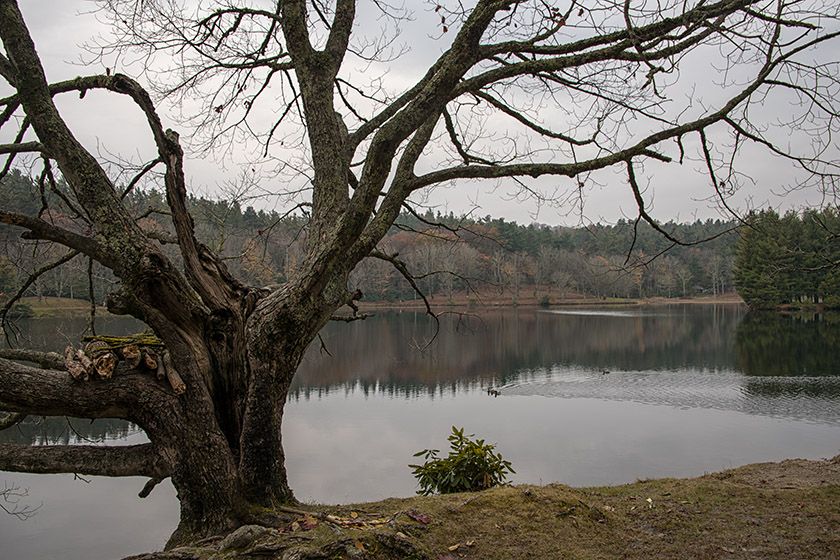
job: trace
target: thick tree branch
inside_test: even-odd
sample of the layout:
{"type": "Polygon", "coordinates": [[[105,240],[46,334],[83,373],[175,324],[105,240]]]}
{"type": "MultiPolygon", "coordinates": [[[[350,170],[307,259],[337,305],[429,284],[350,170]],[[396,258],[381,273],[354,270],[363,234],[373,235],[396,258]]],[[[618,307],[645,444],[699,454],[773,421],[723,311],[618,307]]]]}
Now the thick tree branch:
{"type": "Polygon", "coordinates": [[[150,421],[144,414],[154,414],[153,410],[141,410],[140,405],[149,398],[154,399],[163,410],[167,406],[173,406],[177,398],[164,384],[147,375],[118,371],[110,380],[98,380],[82,383],[74,381],[67,371],[35,368],[5,359],[0,358],[0,408],[10,412],[20,412],[51,416],[69,416],[83,418],[120,418],[135,421],[150,421]]]}
{"type": "Polygon", "coordinates": [[[65,358],[61,355],[55,352],[44,352],[26,349],[21,349],[8,348],[4,349],[0,349],[0,358],[4,358],[8,360],[25,361],[35,363],[45,369],[60,370],[64,368],[65,358]]]}
{"type": "MultiPolygon", "coordinates": [[[[458,179],[518,177],[530,177],[535,178],[545,175],[552,175],[573,177],[579,174],[601,169],[625,161],[630,156],[642,156],[651,157],[666,162],[671,162],[670,158],[646,148],[647,141],[630,148],[610,155],[583,161],[568,163],[527,163],[487,166],[464,166],[445,169],[429,173],[418,177],[412,182],[411,190],[417,190],[438,183],[458,179]]],[[[658,143],[651,141],[649,145],[658,143]]]]}
{"type": "Polygon", "coordinates": [[[0,154],[14,154],[28,152],[44,152],[44,147],[40,142],[34,141],[30,142],[26,142],[0,145],[0,154]]]}
{"type": "MultiPolygon", "coordinates": [[[[571,163],[527,163],[498,166],[467,166],[445,169],[427,174],[416,179],[412,187],[412,191],[437,183],[455,179],[474,178],[492,178],[522,176],[561,175],[570,177],[582,173],[604,168],[639,156],[652,157],[661,161],[670,162],[670,158],[651,150],[654,146],[666,140],[681,137],[688,132],[701,131],[716,123],[724,121],[734,109],[750,98],[765,82],[775,69],[796,53],[816,44],[840,36],[840,31],[825,35],[776,58],[772,57],[773,49],[769,46],[764,65],[756,74],[755,78],[739,92],[734,95],[717,110],[693,121],[670,127],[650,135],[632,146],[609,155],[584,161],[571,163]]],[[[777,40],[778,30],[773,40],[777,40]]]]}
{"type": "Polygon", "coordinates": [[[330,33],[325,47],[324,52],[335,66],[335,73],[336,73],[347,50],[355,16],[356,4],[356,0],[337,0],[336,5],[336,9],[330,33]]]}
{"type": "Polygon", "coordinates": [[[138,476],[161,479],[169,476],[169,469],[165,467],[166,461],[157,454],[152,444],[145,444],[125,446],[97,446],[75,445],[39,446],[0,444],[0,470],[7,471],[45,474],[64,473],[72,473],[84,475],[117,477],[138,476]]]}
{"type": "MultiPolygon", "coordinates": [[[[109,78],[108,89],[129,95],[145,114],[159,152],[159,158],[166,166],[165,180],[167,199],[170,209],[186,271],[193,287],[211,309],[223,308],[244,291],[244,287],[230,275],[224,263],[196,239],[193,220],[187,208],[187,196],[183,165],[183,152],[180,146],[177,133],[171,130],[164,131],[150,96],[138,83],[126,76],[118,74],[109,78]]],[[[159,160],[155,160],[145,167],[144,172],[149,170],[159,160]]]]}
{"type": "MultiPolygon", "coordinates": [[[[89,210],[89,214],[96,229],[96,235],[107,239],[109,246],[119,245],[120,251],[109,250],[92,256],[107,266],[117,270],[130,268],[140,261],[140,254],[136,250],[136,239],[142,239],[143,235],[118,200],[112,183],[96,160],[78,141],[58,114],[37,52],[18,8],[14,2],[6,1],[0,3],[0,35],[9,57],[13,60],[18,71],[17,88],[20,102],[38,137],[51,157],[56,160],[64,176],[75,192],[80,203],[89,210]]],[[[62,242],[59,238],[50,240],[62,242]]],[[[91,254],[80,247],[74,247],[91,254]]]]}
{"type": "Polygon", "coordinates": [[[448,51],[443,54],[435,65],[437,71],[425,81],[415,97],[398,113],[380,128],[373,138],[360,179],[361,188],[355,190],[347,214],[346,228],[363,228],[387,179],[396,150],[401,143],[428,121],[430,115],[439,115],[460,80],[478,60],[479,45],[482,36],[498,11],[507,7],[513,2],[500,0],[480,0],[470,13],[448,51]]]}
{"type": "Polygon", "coordinates": [[[113,261],[96,240],[53,225],[41,219],[22,214],[0,211],[0,223],[21,227],[28,230],[21,235],[27,239],[40,239],[52,241],[93,257],[97,260],[106,264],[113,261]]]}
{"type": "Polygon", "coordinates": [[[414,167],[430,140],[439,119],[438,113],[429,117],[410,140],[398,163],[391,186],[384,198],[375,216],[362,234],[350,253],[350,258],[355,261],[361,260],[371,252],[397,218],[405,200],[412,191],[412,183],[415,179],[414,167]]]}

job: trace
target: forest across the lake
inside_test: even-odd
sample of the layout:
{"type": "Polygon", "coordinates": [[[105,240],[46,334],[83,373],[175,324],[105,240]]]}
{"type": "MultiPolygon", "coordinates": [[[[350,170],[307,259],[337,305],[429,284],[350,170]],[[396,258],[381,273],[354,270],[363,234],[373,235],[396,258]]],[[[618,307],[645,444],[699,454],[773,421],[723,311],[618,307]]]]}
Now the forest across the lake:
{"type": "MultiPolygon", "coordinates": [[[[622,220],[615,224],[590,224],[577,227],[555,227],[539,224],[521,225],[503,218],[458,216],[428,210],[423,214],[403,213],[380,244],[379,252],[400,258],[425,296],[442,300],[490,298],[511,305],[530,298],[548,302],[570,298],[670,298],[701,295],[719,296],[733,290],[733,261],[738,240],[737,221],[708,220],[689,223],[668,222],[661,227],[688,245],[675,245],[646,223],[622,220]]],[[[188,201],[199,239],[223,257],[231,273],[247,284],[267,286],[283,283],[301,267],[308,233],[308,217],[303,214],[286,214],[254,208],[235,198],[214,200],[191,196],[188,201]]],[[[95,262],[89,271],[87,259],[75,258],[63,266],[43,272],[27,289],[26,296],[49,296],[101,301],[113,286],[114,276],[95,262]]],[[[29,275],[64,256],[60,249],[46,244],[34,244],[21,239],[16,228],[0,224],[0,240],[5,250],[0,259],[0,292],[11,295],[29,275]]],[[[419,297],[413,287],[389,261],[368,257],[351,273],[350,288],[362,290],[366,302],[401,302],[419,297]]],[[[162,192],[134,190],[127,194],[125,202],[144,229],[163,239],[174,231],[162,192]]],[[[2,179],[7,209],[18,213],[37,213],[42,199],[60,196],[52,191],[41,193],[37,184],[17,169],[2,179]]],[[[72,228],[72,217],[55,214],[48,219],[72,228]]],[[[180,260],[176,245],[164,247],[174,261],[180,260]]],[[[60,181],[56,189],[67,189],[60,181]]]]}

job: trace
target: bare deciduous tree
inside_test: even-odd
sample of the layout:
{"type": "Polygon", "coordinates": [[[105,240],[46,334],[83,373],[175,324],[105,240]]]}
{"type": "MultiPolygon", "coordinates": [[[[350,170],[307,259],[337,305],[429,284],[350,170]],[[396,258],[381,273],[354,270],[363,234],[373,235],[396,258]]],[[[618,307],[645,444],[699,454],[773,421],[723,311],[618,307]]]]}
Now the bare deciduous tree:
{"type": "Polygon", "coordinates": [[[115,447],[0,445],[0,469],[148,477],[153,483],[170,476],[181,501],[181,523],[170,543],[219,532],[253,519],[253,507],[293,501],[285,470],[281,428],[287,392],[307,346],[341,306],[353,306],[358,293],[348,290],[348,274],[366,257],[374,253],[406,272],[396,256],[377,252],[377,246],[412,196],[434,185],[471,180],[514,180],[540,198],[532,180],[544,176],[565,178],[575,196],[598,169],[618,168],[638,203],[638,218],[661,230],[648,211],[640,174],[646,162],[679,164],[697,156],[708,178],[708,194],[722,201],[741,178],[738,155],[747,145],[758,146],[802,169],[806,181],[833,186],[837,171],[831,139],[838,120],[837,3],[807,0],[735,0],[641,3],[600,0],[558,9],[543,1],[482,0],[436,4],[443,52],[413,84],[365,79],[355,67],[400,54],[361,31],[356,9],[378,10],[398,26],[403,15],[379,0],[281,0],[249,3],[207,2],[185,12],[173,1],[104,0],[122,54],[171,56],[167,71],[153,75],[166,101],[176,102],[193,147],[234,146],[244,134],[261,141],[264,154],[301,173],[285,186],[311,204],[305,251],[281,286],[266,288],[244,285],[229,274],[223,261],[197,239],[189,212],[180,135],[165,126],[152,99],[141,84],[156,68],[134,79],[118,71],[50,83],[16,1],[0,0],[0,72],[11,92],[0,101],[0,123],[7,131],[0,153],[9,155],[38,154],[46,178],[60,173],[69,188],[50,211],[26,216],[0,209],[0,222],[19,227],[24,237],[60,244],[111,269],[122,287],[107,300],[110,311],[143,319],[163,342],[186,390],[180,395],[154,377],[123,368],[109,379],[76,382],[53,356],[33,356],[42,368],[0,359],[0,408],[8,412],[129,419],[148,433],[149,444],[115,447]],[[82,146],[58,110],[53,98],[93,90],[128,97],[145,117],[157,155],[138,168],[138,179],[154,167],[160,173],[175,235],[145,230],[126,206],[106,165],[82,146]],[[717,60],[714,94],[701,102],[690,94],[698,61],[717,60]],[[787,143],[774,136],[780,112],[761,111],[779,96],[786,103],[785,134],[793,127],[808,134],[809,143],[787,143]],[[179,258],[171,258],[160,243],[175,243],[179,258]],[[67,217],[66,225],[48,218],[58,214],[67,217]],[[304,147],[283,140],[306,138],[304,147]]]}

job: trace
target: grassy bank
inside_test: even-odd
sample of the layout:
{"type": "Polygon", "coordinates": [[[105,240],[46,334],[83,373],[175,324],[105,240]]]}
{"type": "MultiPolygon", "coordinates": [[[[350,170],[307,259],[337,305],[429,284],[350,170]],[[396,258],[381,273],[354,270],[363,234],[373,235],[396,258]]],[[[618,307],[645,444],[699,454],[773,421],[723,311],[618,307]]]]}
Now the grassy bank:
{"type": "MultiPolygon", "coordinates": [[[[77,317],[85,317],[89,315],[90,311],[90,302],[85,300],[53,297],[26,297],[21,300],[22,303],[27,305],[33,312],[35,318],[54,318],[77,317]]],[[[103,307],[97,307],[96,311],[97,315],[108,315],[107,310],[103,307]]]]}
{"type": "Polygon", "coordinates": [[[469,559],[493,560],[544,559],[758,559],[840,559],[840,455],[831,460],[815,461],[796,460],[752,465],[692,479],[659,479],[612,487],[576,489],[560,485],[508,487],[476,493],[385,500],[380,502],[330,508],[312,506],[308,515],[293,515],[282,529],[247,528],[225,538],[205,540],[201,545],[171,551],[172,556],[154,554],[137,557],[147,560],[167,558],[294,558],[419,559],[442,560],[469,559]]]}

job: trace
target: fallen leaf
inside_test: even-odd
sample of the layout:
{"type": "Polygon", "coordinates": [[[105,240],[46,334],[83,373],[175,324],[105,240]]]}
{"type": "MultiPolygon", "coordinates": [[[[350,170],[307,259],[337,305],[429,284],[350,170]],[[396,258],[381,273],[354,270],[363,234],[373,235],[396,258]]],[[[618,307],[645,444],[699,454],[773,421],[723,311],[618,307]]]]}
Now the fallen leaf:
{"type": "Polygon", "coordinates": [[[311,516],[307,515],[300,523],[300,530],[311,530],[319,525],[319,521],[311,516]]]}
{"type": "Polygon", "coordinates": [[[351,518],[354,519],[358,518],[358,516],[359,516],[357,512],[351,512],[350,515],[351,518]]]}
{"type": "Polygon", "coordinates": [[[365,548],[362,542],[361,542],[357,540],[357,541],[354,542],[354,546],[359,550],[363,552],[365,552],[365,548]]]}
{"type": "Polygon", "coordinates": [[[475,545],[475,541],[474,540],[470,540],[465,543],[467,547],[471,547],[475,545]]]}
{"type": "Polygon", "coordinates": [[[457,550],[460,546],[460,544],[454,544],[456,545],[449,546],[448,549],[451,552],[453,552],[457,550]]]}
{"type": "Polygon", "coordinates": [[[296,521],[292,523],[290,528],[292,532],[296,532],[296,531],[300,530],[300,524],[296,521]]]}
{"type": "Polygon", "coordinates": [[[409,538],[405,534],[401,532],[397,532],[396,535],[400,538],[405,539],[409,538]]]}
{"type": "Polygon", "coordinates": [[[410,510],[405,513],[410,517],[410,518],[420,523],[424,524],[428,524],[431,522],[431,518],[429,515],[419,512],[415,510],[410,510]]]}

